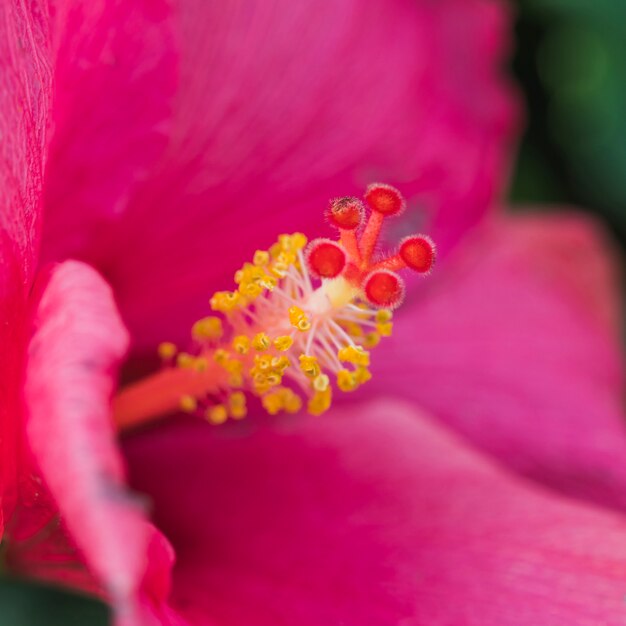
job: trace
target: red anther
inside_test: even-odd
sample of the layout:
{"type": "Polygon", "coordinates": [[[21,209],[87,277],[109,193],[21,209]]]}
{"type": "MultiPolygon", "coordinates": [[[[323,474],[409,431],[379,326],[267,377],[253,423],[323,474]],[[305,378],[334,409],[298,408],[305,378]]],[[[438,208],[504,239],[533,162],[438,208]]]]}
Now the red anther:
{"type": "Polygon", "coordinates": [[[357,198],[351,197],[345,197],[336,199],[331,202],[327,211],[327,216],[330,222],[338,228],[346,230],[353,230],[359,227],[363,220],[364,210],[363,204],[357,198]]]}
{"type": "Polygon", "coordinates": [[[311,272],[316,276],[322,278],[333,278],[339,275],[343,270],[347,261],[347,255],[343,248],[335,242],[327,239],[317,239],[310,242],[306,252],[306,258],[307,264],[311,272]]]}
{"type": "Polygon", "coordinates": [[[395,308],[400,305],[404,297],[405,288],[404,283],[399,275],[388,270],[376,270],[368,275],[365,279],[363,288],[368,301],[373,305],[386,308],[395,308]]]}
{"type": "Polygon", "coordinates": [[[436,256],[436,250],[434,242],[428,236],[422,235],[415,235],[406,238],[400,243],[399,254],[402,259],[408,268],[420,273],[428,273],[434,264],[436,256]]]}
{"type": "Polygon", "coordinates": [[[406,205],[405,201],[401,193],[396,189],[389,185],[381,183],[373,183],[368,186],[364,197],[368,204],[372,210],[385,216],[389,216],[396,215],[403,211],[406,205]]]}

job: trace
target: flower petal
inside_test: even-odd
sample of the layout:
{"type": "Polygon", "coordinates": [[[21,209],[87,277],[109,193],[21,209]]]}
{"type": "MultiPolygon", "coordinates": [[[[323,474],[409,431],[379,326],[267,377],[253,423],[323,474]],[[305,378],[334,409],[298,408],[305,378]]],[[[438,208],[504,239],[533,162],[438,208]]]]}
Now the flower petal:
{"type": "Polygon", "coordinates": [[[23,351],[26,340],[25,321],[26,302],[35,268],[40,225],[40,205],[51,90],[50,54],[47,7],[45,3],[36,1],[28,3],[7,0],[0,3],[0,315],[0,344],[2,351],[0,362],[0,498],[0,539],[4,520],[10,516],[16,500],[16,467],[18,444],[19,389],[23,365],[23,351]]]}
{"type": "Polygon", "coordinates": [[[623,363],[615,326],[618,286],[610,267],[610,259],[594,225],[580,216],[544,216],[508,218],[477,238],[454,262],[434,275],[428,290],[413,294],[399,311],[393,338],[377,349],[371,390],[412,399],[513,469],[572,495],[626,509],[626,436],[623,407],[623,363]]]}
{"type": "MultiPolygon", "coordinates": [[[[397,185],[425,210],[416,212],[432,222],[441,248],[445,248],[484,212],[503,183],[515,108],[499,67],[507,38],[507,11],[495,0],[448,0],[441,2],[396,0],[317,2],[312,1],[258,0],[243,6],[236,2],[180,2],[180,85],[174,111],[174,127],[168,150],[148,182],[121,215],[111,216],[109,227],[87,234],[72,227],[69,236],[83,237],[80,254],[93,261],[92,250],[98,249],[98,262],[114,285],[122,311],[135,341],[152,346],[174,332],[181,338],[192,321],[205,313],[207,298],[217,289],[230,288],[232,272],[258,248],[267,248],[279,233],[299,229],[319,235],[324,207],[333,196],[362,192],[366,183],[378,178],[397,185]]],[[[106,172],[96,151],[91,157],[92,176],[106,172]]],[[[69,228],[63,218],[55,217],[60,230],[69,228]]],[[[68,249],[56,247],[55,253],[62,256],[68,249]]]]}
{"type": "Polygon", "coordinates": [[[29,347],[26,375],[25,398],[28,412],[26,424],[27,437],[35,459],[72,539],[78,547],[89,569],[96,577],[126,624],[142,624],[139,613],[148,609],[137,601],[141,591],[144,603],[162,603],[168,591],[168,578],[172,557],[166,546],[143,516],[143,506],[124,489],[124,470],[117,449],[109,412],[111,394],[115,384],[115,370],[127,347],[128,337],[115,308],[109,287],[93,269],[81,262],[69,261],[54,268],[41,286],[41,297],[33,320],[34,330],[29,347]]]}
{"type": "Polygon", "coordinates": [[[174,604],[196,625],[211,623],[253,626],[299,623],[303,626],[412,624],[504,626],[563,624],[616,626],[623,622],[623,583],[626,572],[626,527],[623,517],[568,501],[500,470],[405,404],[382,402],[335,412],[322,419],[295,420],[245,436],[232,431],[215,432],[207,424],[180,422],[131,440],[127,447],[134,483],[154,498],[156,520],[174,543],[179,559],[174,581],[174,604]]]}
{"type": "Polygon", "coordinates": [[[58,260],[81,253],[88,261],[101,260],[101,248],[106,245],[103,226],[119,218],[139,183],[145,179],[167,144],[172,103],[176,85],[176,66],[177,60],[169,0],[106,0],[60,0],[55,13],[55,43],[56,47],[54,129],[45,184],[46,220],[42,254],[45,260],[58,260]]]}

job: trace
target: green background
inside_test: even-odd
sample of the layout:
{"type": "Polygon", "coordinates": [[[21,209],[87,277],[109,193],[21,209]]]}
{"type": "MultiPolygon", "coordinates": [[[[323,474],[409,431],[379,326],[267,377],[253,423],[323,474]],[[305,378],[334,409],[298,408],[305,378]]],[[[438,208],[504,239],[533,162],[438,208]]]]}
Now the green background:
{"type": "Polygon", "coordinates": [[[622,0],[520,0],[517,4],[518,17],[516,29],[517,43],[513,69],[526,99],[527,125],[520,150],[514,179],[510,194],[514,202],[530,203],[561,202],[574,204],[596,214],[608,225],[623,246],[626,241],[626,2],[622,0]]]}

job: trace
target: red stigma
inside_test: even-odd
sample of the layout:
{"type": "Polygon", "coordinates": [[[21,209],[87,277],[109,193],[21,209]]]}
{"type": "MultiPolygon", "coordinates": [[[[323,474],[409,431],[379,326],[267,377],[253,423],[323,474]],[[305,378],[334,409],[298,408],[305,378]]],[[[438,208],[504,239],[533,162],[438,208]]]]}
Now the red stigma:
{"type": "Polygon", "coordinates": [[[344,197],[333,200],[330,205],[327,212],[327,216],[329,220],[335,227],[346,230],[354,230],[362,223],[364,211],[363,204],[357,198],[351,197],[344,197]]]}
{"type": "Polygon", "coordinates": [[[399,253],[400,256],[408,268],[420,273],[425,273],[429,272],[435,262],[436,252],[435,246],[432,240],[428,237],[424,235],[417,235],[408,237],[401,242],[399,253]]]}
{"type": "Polygon", "coordinates": [[[395,308],[401,304],[404,296],[404,283],[398,274],[387,270],[376,270],[366,277],[363,288],[366,296],[369,302],[376,306],[388,308],[395,308]]]}
{"type": "Polygon", "coordinates": [[[338,276],[343,270],[347,261],[347,255],[343,248],[338,244],[330,240],[324,239],[316,239],[309,244],[306,255],[307,264],[312,273],[321,278],[333,278],[338,276]]]}
{"type": "Polygon", "coordinates": [[[402,194],[392,186],[381,183],[375,183],[368,186],[364,197],[371,209],[376,212],[384,216],[389,216],[396,215],[403,211],[406,205],[402,194]]]}

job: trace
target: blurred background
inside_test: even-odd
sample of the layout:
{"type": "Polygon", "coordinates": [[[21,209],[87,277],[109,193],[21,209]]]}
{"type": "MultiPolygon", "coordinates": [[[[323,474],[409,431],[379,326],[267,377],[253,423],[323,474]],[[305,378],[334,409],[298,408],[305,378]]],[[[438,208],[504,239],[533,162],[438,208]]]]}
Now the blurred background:
{"type": "MultiPolygon", "coordinates": [[[[510,193],[510,200],[517,204],[567,203],[579,206],[599,217],[608,227],[622,247],[626,248],[626,0],[517,0],[516,45],[511,62],[511,70],[524,96],[526,109],[526,128],[519,150],[510,193]]],[[[1,625],[6,626],[67,626],[75,624],[95,626],[108,624],[108,610],[103,604],[62,591],[5,579],[0,587],[1,625]]]]}
{"type": "Polygon", "coordinates": [[[519,152],[510,197],[516,203],[564,202],[579,205],[603,219],[622,246],[626,246],[626,82],[626,3],[621,0],[517,0],[516,48],[511,67],[526,100],[527,127],[519,152]]]}

